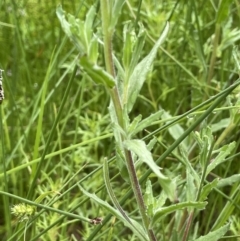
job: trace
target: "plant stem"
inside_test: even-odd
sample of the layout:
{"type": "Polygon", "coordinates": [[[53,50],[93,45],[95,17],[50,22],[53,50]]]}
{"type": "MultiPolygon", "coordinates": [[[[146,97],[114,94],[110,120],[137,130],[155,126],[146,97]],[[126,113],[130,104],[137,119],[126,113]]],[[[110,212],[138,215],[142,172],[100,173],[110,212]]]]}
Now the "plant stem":
{"type": "MultiPolygon", "coordinates": [[[[150,221],[146,213],[146,208],[138,179],[137,176],[132,155],[130,151],[126,149],[124,149],[125,158],[129,176],[131,183],[132,188],[137,202],[140,213],[142,218],[143,224],[148,234],[149,239],[152,241],[156,241],[156,239],[152,229],[148,229],[150,221]]],[[[112,46],[112,41],[113,29],[109,29],[110,22],[110,18],[111,14],[110,13],[109,4],[108,0],[101,0],[102,27],[104,43],[104,52],[106,68],[108,72],[115,78],[115,72],[113,63],[112,46]]],[[[113,89],[109,90],[114,107],[118,122],[119,126],[125,131],[126,128],[124,122],[123,113],[123,109],[118,90],[117,85],[113,89]]],[[[126,138],[121,134],[121,141],[123,142],[126,138]]]]}
{"type": "Polygon", "coordinates": [[[115,76],[115,72],[113,63],[112,48],[112,40],[113,30],[108,28],[110,27],[109,26],[111,15],[109,7],[109,2],[106,0],[101,0],[101,8],[102,22],[102,26],[104,45],[104,55],[106,67],[107,72],[111,74],[114,78],[115,76]]]}
{"type": "Polygon", "coordinates": [[[192,211],[189,216],[186,227],[184,231],[184,235],[182,241],[186,241],[188,238],[189,232],[192,224],[194,213],[194,211],[192,211]]]}
{"type": "MultiPolygon", "coordinates": [[[[140,214],[141,214],[143,223],[147,231],[148,229],[149,224],[149,220],[146,214],[146,209],[141,190],[139,182],[137,177],[133,159],[130,151],[129,151],[125,149],[125,154],[127,167],[129,174],[130,179],[132,186],[133,191],[139,208],[140,214]]],[[[154,240],[156,239],[151,239],[154,240]]]]}
{"type": "MultiPolygon", "coordinates": [[[[101,7],[102,23],[104,46],[104,54],[106,69],[108,73],[115,77],[115,71],[113,62],[112,47],[112,40],[113,30],[109,30],[110,16],[110,12],[109,5],[107,0],[101,0],[101,7]]],[[[122,106],[120,100],[118,91],[116,87],[116,85],[114,88],[109,90],[110,95],[114,105],[119,124],[122,128],[123,126],[122,106]]]]}

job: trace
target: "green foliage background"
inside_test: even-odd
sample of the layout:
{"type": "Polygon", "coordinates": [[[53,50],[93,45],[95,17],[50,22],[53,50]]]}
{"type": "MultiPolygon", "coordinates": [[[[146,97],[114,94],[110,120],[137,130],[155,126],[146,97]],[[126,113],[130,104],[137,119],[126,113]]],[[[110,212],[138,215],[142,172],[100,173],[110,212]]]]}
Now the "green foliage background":
{"type": "MultiPolygon", "coordinates": [[[[20,197],[26,198],[37,164],[24,165],[41,157],[73,69],[69,67],[77,53],[71,42],[65,36],[56,15],[56,8],[60,2],[56,1],[20,1],[0,1],[0,68],[4,70],[3,77],[5,99],[1,107],[0,150],[0,189],[20,197]],[[43,88],[47,88],[45,97],[43,88]],[[42,122],[38,122],[42,115],[42,122]],[[44,102],[41,106],[41,97],[44,102]],[[4,176],[5,170],[9,173],[4,176]]],[[[121,60],[123,48],[123,25],[129,21],[138,28],[137,21],[141,22],[146,29],[147,35],[142,58],[149,52],[160,34],[167,20],[170,22],[170,30],[166,41],[159,50],[152,71],[148,76],[131,116],[133,118],[139,114],[146,117],[162,108],[170,114],[164,117],[172,121],[175,116],[183,114],[218,93],[238,79],[238,71],[234,63],[233,47],[238,46],[240,37],[240,6],[237,0],[228,1],[224,14],[220,13],[219,1],[192,0],[186,1],[156,1],[144,0],[141,6],[140,15],[138,16],[139,1],[127,1],[124,6],[116,28],[113,44],[114,54],[121,60]]],[[[111,159],[115,154],[115,144],[111,135],[112,129],[108,112],[109,99],[103,86],[97,85],[88,79],[85,74],[78,70],[50,145],[48,151],[38,184],[29,200],[34,200],[39,196],[49,191],[66,190],[85,177],[81,185],[91,193],[99,191],[98,196],[105,200],[109,200],[103,185],[102,171],[95,171],[102,166],[104,158],[111,159]]],[[[236,141],[236,145],[228,160],[217,167],[209,177],[209,181],[216,177],[223,178],[238,174],[240,170],[239,159],[239,125],[238,108],[239,90],[235,90],[226,102],[210,115],[207,121],[219,146],[236,141]],[[235,121],[233,126],[230,116],[235,109],[235,121]]],[[[195,229],[199,236],[208,233],[219,216],[223,219],[222,226],[229,218],[233,221],[229,235],[236,235],[226,240],[237,240],[240,228],[240,214],[239,198],[235,193],[239,188],[239,181],[210,194],[207,207],[197,217],[195,229]]],[[[45,231],[48,226],[59,218],[60,214],[52,212],[44,212],[33,227],[27,230],[28,240],[33,240],[40,232],[44,232],[39,240],[87,240],[94,228],[91,224],[68,217],[62,223],[58,223],[51,230],[45,231]]],[[[71,208],[78,206],[73,212],[88,218],[105,217],[107,213],[90,200],[85,198],[77,186],[54,204],[55,208],[71,212],[71,208]]],[[[18,239],[10,239],[24,226],[23,222],[19,224],[10,213],[10,207],[20,202],[13,198],[7,198],[1,195],[0,204],[0,240],[21,240],[22,236],[18,239]]],[[[175,126],[156,134],[160,144],[153,150],[153,156],[157,159],[205,108],[184,119],[175,126]]],[[[99,240],[135,240],[131,233],[122,223],[112,219],[95,238],[99,240]]],[[[98,11],[93,27],[100,32],[101,24],[98,1],[74,1],[62,1],[63,9],[83,20],[91,5],[95,3],[98,11]]],[[[177,155],[172,154],[162,162],[161,166],[173,176],[186,177],[185,168],[179,161],[177,155]]],[[[196,161],[199,151],[193,138],[184,141],[190,162],[198,168],[196,161]]],[[[116,197],[121,198],[130,186],[118,175],[112,182],[116,197]]],[[[173,217],[167,216],[157,227],[163,238],[168,238],[173,217]]],[[[134,218],[138,217],[135,200],[129,198],[123,206],[134,218]]],[[[160,121],[137,136],[142,138],[163,125],[165,121],[160,121]]],[[[158,196],[162,190],[153,176],[152,179],[154,195],[158,196]]],[[[115,163],[110,166],[110,176],[112,177],[119,172],[115,163]]],[[[140,178],[148,167],[144,166],[137,170],[140,178]]],[[[101,47],[99,53],[99,65],[104,66],[101,47]]],[[[179,183],[178,197],[186,192],[179,183]]],[[[53,195],[47,195],[43,202],[49,201],[53,195]]]]}

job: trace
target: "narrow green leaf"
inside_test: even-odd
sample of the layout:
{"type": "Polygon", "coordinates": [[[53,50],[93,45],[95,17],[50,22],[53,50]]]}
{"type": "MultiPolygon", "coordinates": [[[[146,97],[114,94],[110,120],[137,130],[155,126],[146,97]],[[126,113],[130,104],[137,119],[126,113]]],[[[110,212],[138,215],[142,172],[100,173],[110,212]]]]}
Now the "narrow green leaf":
{"type": "Polygon", "coordinates": [[[37,198],[36,198],[34,202],[39,204],[45,197],[51,195],[52,194],[56,195],[61,194],[55,191],[49,191],[47,192],[46,192],[42,194],[37,198]]]}
{"type": "Polygon", "coordinates": [[[159,140],[155,137],[153,137],[147,145],[147,148],[150,152],[152,150],[158,141],[159,140]]]}
{"type": "Polygon", "coordinates": [[[95,83],[102,84],[106,87],[107,87],[111,88],[115,86],[115,81],[113,77],[109,74],[102,68],[95,64],[92,64],[88,59],[86,56],[84,56],[80,58],[80,63],[81,65],[87,73],[92,79],[95,83]]]}
{"type": "Polygon", "coordinates": [[[95,17],[96,11],[96,9],[94,5],[93,4],[87,13],[86,18],[84,24],[84,30],[86,43],[88,43],[88,46],[92,38],[93,26],[93,22],[95,17]]]}
{"type": "Polygon", "coordinates": [[[96,196],[95,194],[92,194],[83,189],[79,184],[80,189],[83,193],[85,195],[90,198],[101,206],[103,207],[113,215],[117,217],[120,220],[136,234],[140,240],[145,241],[149,241],[149,240],[145,232],[139,223],[132,219],[129,220],[134,224],[133,225],[128,223],[126,220],[120,212],[116,209],[111,206],[105,201],[104,201],[96,196]],[[137,231],[136,233],[136,229],[132,227],[137,227],[137,231]]]}
{"type": "Polygon", "coordinates": [[[156,207],[160,208],[161,207],[166,203],[168,197],[167,196],[165,192],[161,192],[161,193],[157,200],[156,201],[156,207]]]}
{"type": "Polygon", "coordinates": [[[201,236],[200,238],[193,240],[196,241],[217,241],[224,236],[227,231],[229,230],[230,226],[230,224],[229,223],[224,226],[220,228],[215,231],[211,232],[204,236],[201,236]]]}
{"type": "Polygon", "coordinates": [[[78,19],[77,19],[73,16],[69,14],[68,15],[68,19],[69,21],[66,20],[65,13],[63,10],[61,5],[60,4],[57,8],[56,13],[59,20],[61,24],[62,28],[65,33],[70,39],[81,53],[85,53],[87,52],[87,48],[85,40],[83,39],[84,33],[84,23],[78,19]]]}
{"type": "Polygon", "coordinates": [[[173,179],[167,178],[169,179],[160,179],[158,180],[160,184],[167,196],[171,202],[175,202],[176,200],[177,186],[177,182],[176,184],[178,177],[178,176],[173,179]]]}
{"type": "Polygon", "coordinates": [[[72,34],[70,30],[70,25],[66,19],[65,16],[65,10],[64,12],[61,5],[59,5],[56,10],[56,13],[59,20],[65,33],[66,33],[69,38],[70,36],[71,38],[72,34]]]}
{"type": "Polygon", "coordinates": [[[220,179],[217,185],[218,188],[220,188],[230,185],[231,187],[234,183],[239,182],[240,182],[240,174],[236,174],[234,175],[233,175],[227,178],[220,179]]]}
{"type": "Polygon", "coordinates": [[[116,144],[117,145],[121,146],[122,148],[122,139],[121,134],[123,130],[119,129],[122,128],[116,123],[118,123],[118,119],[117,118],[115,109],[113,105],[112,101],[110,101],[110,104],[108,108],[111,120],[111,124],[114,125],[113,131],[116,144]]]}
{"type": "Polygon", "coordinates": [[[122,103],[123,98],[123,94],[124,90],[123,81],[125,78],[125,73],[126,75],[125,71],[122,66],[118,59],[117,60],[116,56],[113,56],[114,64],[116,68],[117,75],[116,77],[117,87],[119,95],[120,100],[122,103]]]}
{"type": "Polygon", "coordinates": [[[131,183],[130,180],[129,175],[125,162],[124,156],[118,145],[116,145],[116,163],[119,170],[121,176],[126,182],[130,184],[131,183]]]}
{"type": "Polygon", "coordinates": [[[119,17],[121,13],[121,10],[125,2],[125,0],[115,0],[114,3],[112,10],[111,19],[110,29],[113,30],[115,26],[117,23],[119,17]]]}
{"type": "MultiPolygon", "coordinates": [[[[138,63],[139,59],[140,59],[143,48],[145,43],[145,39],[146,35],[144,26],[141,23],[139,27],[139,33],[138,31],[137,37],[134,48],[132,55],[131,64],[130,62],[129,71],[130,76],[138,63]]],[[[128,79],[127,80],[128,82],[128,79]]]]}
{"type": "Polygon", "coordinates": [[[220,212],[216,220],[214,220],[214,223],[212,227],[212,231],[213,229],[214,231],[218,229],[227,222],[232,214],[235,215],[239,208],[235,205],[237,204],[237,206],[240,202],[239,188],[239,184],[237,183],[231,187],[231,192],[229,196],[229,201],[225,203],[225,204],[221,210],[219,210],[220,212]],[[232,212],[236,211],[235,212],[235,213],[232,212]]]}
{"type": "Polygon", "coordinates": [[[235,64],[235,68],[236,68],[238,73],[240,73],[240,54],[237,46],[234,46],[232,54],[233,55],[233,59],[235,64]]]}
{"type": "Polygon", "coordinates": [[[215,188],[217,185],[219,180],[217,177],[216,180],[215,178],[213,182],[212,180],[212,182],[205,185],[202,190],[199,201],[204,201],[208,198],[207,197],[214,187],[215,188]]]}
{"type": "Polygon", "coordinates": [[[213,123],[210,127],[213,133],[223,129],[227,128],[228,125],[229,127],[230,122],[230,118],[228,117],[229,118],[224,118],[220,120],[216,123],[213,123]]]}
{"type": "Polygon", "coordinates": [[[124,25],[123,34],[124,38],[123,55],[122,60],[123,66],[126,72],[129,73],[129,69],[132,57],[132,55],[134,44],[136,40],[135,32],[133,30],[133,26],[131,29],[131,25],[127,24],[124,25]]]}
{"type": "Polygon", "coordinates": [[[194,168],[193,168],[191,163],[188,158],[188,154],[186,150],[182,144],[180,144],[179,147],[180,152],[182,157],[182,159],[181,159],[183,163],[184,163],[186,167],[189,171],[190,172],[191,172],[194,178],[197,183],[198,187],[200,184],[200,178],[194,168]]]}
{"type": "Polygon", "coordinates": [[[216,23],[219,24],[220,24],[226,20],[229,16],[229,14],[230,6],[233,1],[231,0],[221,0],[217,15],[216,23]]]}
{"type": "Polygon", "coordinates": [[[147,148],[146,143],[141,140],[125,140],[124,143],[125,148],[126,148],[134,153],[139,157],[140,161],[145,162],[158,177],[165,180],[167,179],[160,171],[160,167],[155,163],[150,152],[147,148]]]}
{"type": "Polygon", "coordinates": [[[98,51],[98,41],[96,36],[93,36],[93,37],[90,42],[88,53],[88,55],[89,61],[95,64],[97,63],[98,55],[99,54],[98,51]]]}
{"type": "Polygon", "coordinates": [[[207,204],[207,202],[181,202],[183,203],[178,203],[167,207],[163,207],[156,210],[155,209],[155,213],[151,221],[150,227],[151,226],[153,226],[156,222],[157,221],[164,216],[182,209],[187,208],[191,208],[204,209],[207,204]]]}
{"type": "Polygon", "coordinates": [[[194,138],[198,145],[201,150],[203,146],[203,141],[201,137],[199,132],[197,131],[196,131],[192,133],[194,138]]]}
{"type": "MultiPolygon", "coordinates": [[[[118,209],[121,214],[124,219],[125,217],[125,221],[128,222],[129,226],[132,226],[131,230],[135,230],[135,234],[140,237],[145,236],[146,236],[146,233],[142,231],[144,230],[142,226],[138,223],[138,224],[136,227],[131,220],[122,208],[117,199],[111,187],[109,176],[108,163],[106,159],[104,160],[103,171],[104,179],[107,191],[109,195],[111,200],[116,208],[118,209]],[[142,232],[144,233],[141,233],[142,232]]],[[[135,225],[137,223],[136,221],[135,225]]]]}
{"type": "Polygon", "coordinates": [[[204,136],[202,139],[202,141],[203,145],[201,147],[199,157],[199,161],[201,165],[203,171],[205,168],[208,164],[208,160],[209,148],[212,144],[209,141],[209,140],[208,136],[204,136]]]}
{"type": "MultiPolygon", "coordinates": [[[[113,56],[114,64],[116,66],[118,78],[122,81],[117,81],[122,85],[123,85],[123,81],[121,80],[125,79],[125,73],[124,69],[119,61],[116,57],[117,56],[113,56]]],[[[122,97],[122,91],[123,87],[121,85],[121,90],[120,97],[122,97]]]]}
{"type": "Polygon", "coordinates": [[[153,114],[152,114],[140,122],[139,123],[132,131],[131,136],[134,136],[135,135],[146,128],[154,124],[153,123],[153,122],[159,120],[159,119],[162,115],[163,114],[163,110],[159,110],[159,111],[153,114]]]}
{"type": "Polygon", "coordinates": [[[149,217],[152,217],[154,213],[155,199],[153,196],[152,187],[151,181],[148,179],[146,183],[146,190],[144,195],[144,199],[147,209],[147,213],[149,217]]]}
{"type": "MultiPolygon", "coordinates": [[[[232,123],[236,124],[235,125],[239,123],[240,119],[239,114],[239,108],[232,108],[234,109],[230,109],[230,118],[232,122],[232,123]]],[[[234,106],[240,106],[240,97],[238,97],[238,99],[235,104],[234,106]]]]}
{"type": "Polygon", "coordinates": [[[197,189],[194,182],[194,177],[191,171],[192,170],[187,169],[186,172],[187,173],[186,178],[186,200],[189,201],[194,201],[196,200],[197,190],[197,189]]]}
{"type": "Polygon", "coordinates": [[[167,22],[166,25],[163,31],[163,32],[151,51],[150,52],[135,68],[130,78],[127,89],[127,101],[126,99],[128,113],[131,111],[134,104],[136,100],[144,82],[149,71],[151,67],[156,54],[159,47],[162,43],[166,37],[169,29],[169,25],[167,22]]]}
{"type": "Polygon", "coordinates": [[[135,132],[135,130],[137,127],[142,118],[142,115],[138,115],[138,116],[134,118],[130,125],[128,127],[127,132],[129,136],[129,137],[133,135],[133,132],[135,132]]]}
{"type": "MultiPolygon", "coordinates": [[[[34,146],[33,157],[31,158],[36,159],[39,155],[39,147],[41,142],[42,136],[42,128],[44,116],[45,104],[47,92],[48,82],[49,82],[51,73],[53,66],[54,51],[53,51],[48,69],[44,80],[43,85],[41,92],[42,93],[41,96],[40,110],[39,114],[37,127],[35,141],[34,146]]],[[[37,164],[34,164],[32,167],[31,178],[35,175],[37,164]]]]}
{"type": "Polygon", "coordinates": [[[118,202],[118,201],[111,187],[109,175],[108,163],[106,159],[104,159],[103,170],[103,175],[106,188],[110,198],[115,207],[120,211],[126,220],[127,221],[130,223],[130,221],[128,217],[125,213],[124,211],[118,202]]]}
{"type": "Polygon", "coordinates": [[[231,152],[234,148],[235,148],[236,144],[237,143],[233,142],[229,144],[224,146],[220,149],[220,152],[214,160],[208,165],[207,169],[206,174],[208,174],[218,165],[225,161],[225,159],[231,152]]]}
{"type": "MultiPolygon", "coordinates": [[[[173,125],[169,127],[168,126],[168,131],[173,138],[175,140],[176,140],[184,133],[184,129],[178,124],[177,123],[173,125]]],[[[164,110],[163,111],[162,116],[162,120],[168,120],[170,121],[166,121],[166,123],[170,123],[171,121],[169,120],[173,117],[170,114],[164,110]]],[[[180,144],[184,145],[184,148],[187,149],[188,143],[188,139],[190,138],[183,139],[185,140],[180,144]]]]}

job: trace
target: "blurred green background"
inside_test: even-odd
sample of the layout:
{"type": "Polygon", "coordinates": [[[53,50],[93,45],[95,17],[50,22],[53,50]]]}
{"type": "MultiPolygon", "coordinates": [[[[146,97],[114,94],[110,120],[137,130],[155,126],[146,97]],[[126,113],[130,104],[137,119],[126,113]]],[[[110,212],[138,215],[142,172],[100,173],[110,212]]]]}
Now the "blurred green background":
{"type": "MultiPolygon", "coordinates": [[[[25,168],[22,166],[41,156],[71,75],[72,70],[69,66],[78,53],[64,34],[56,15],[56,7],[61,3],[64,10],[84,20],[87,11],[93,3],[97,9],[94,31],[101,31],[101,20],[99,10],[99,1],[68,1],[0,0],[0,67],[3,71],[3,83],[5,98],[1,106],[0,151],[0,189],[25,198],[37,166],[30,165],[25,168]],[[4,178],[4,168],[11,172],[4,178]],[[41,105],[41,99],[45,104],[41,105]]],[[[147,79],[132,113],[132,118],[139,114],[146,117],[162,108],[170,113],[169,118],[182,114],[216,94],[237,80],[238,72],[234,63],[233,48],[239,46],[240,32],[240,4],[238,0],[226,1],[226,8],[220,10],[218,1],[208,0],[164,1],[144,0],[141,5],[139,21],[145,26],[147,35],[142,58],[149,52],[160,35],[167,19],[170,23],[170,30],[167,39],[159,51],[152,70],[147,79]]],[[[78,70],[60,119],[49,147],[48,154],[54,154],[47,158],[42,170],[38,185],[33,196],[29,197],[32,201],[41,194],[50,190],[58,190],[65,184],[69,187],[71,183],[66,182],[84,166],[84,170],[72,181],[75,182],[101,166],[104,157],[111,158],[114,154],[114,143],[112,137],[100,138],[112,132],[108,112],[109,98],[103,86],[97,85],[88,79],[85,74],[78,70]],[[64,149],[86,141],[91,142],[72,148],[68,152],[64,149]]],[[[238,89],[231,96],[208,120],[216,139],[227,129],[221,144],[225,144],[235,140],[237,144],[233,155],[239,153],[239,122],[229,129],[230,112],[228,108],[231,102],[236,103],[239,97],[238,89]]],[[[130,0],[125,3],[113,38],[113,52],[121,60],[123,46],[123,28],[125,23],[137,21],[139,1],[130,0]]],[[[69,240],[70,234],[75,233],[76,240],[82,240],[81,237],[88,237],[92,227],[77,222],[52,230],[53,234],[46,233],[41,240],[69,240]],[[75,229],[82,230],[79,234],[75,229]]],[[[10,208],[18,200],[0,198],[0,240],[7,240],[17,229],[16,221],[10,214],[10,208]]],[[[210,208],[202,216],[199,229],[201,234],[207,231],[216,217],[216,213],[226,205],[226,199],[220,195],[209,200],[214,210],[210,208]]],[[[239,157],[234,158],[217,168],[216,176],[227,177],[240,172],[239,157]]],[[[78,189],[74,189],[65,199],[58,202],[57,208],[66,210],[82,200],[78,189]]],[[[154,148],[154,157],[159,157],[162,153],[174,140],[174,136],[167,130],[157,136],[164,145],[154,148]]],[[[84,216],[93,217],[105,215],[95,204],[88,202],[76,211],[84,216]]],[[[102,173],[98,172],[82,184],[93,192],[103,184],[102,173]]],[[[177,171],[181,174],[183,168],[178,166],[177,160],[172,156],[161,165],[173,172],[177,171]]],[[[114,181],[115,190],[118,196],[123,195],[128,186],[119,178],[114,181]]],[[[112,240],[125,240],[117,235],[120,234],[128,241],[130,233],[121,231],[122,224],[116,226],[112,240]]],[[[37,230],[43,230],[56,218],[54,213],[44,217],[37,230]]],[[[184,130],[188,127],[198,113],[179,123],[184,130]]],[[[239,185],[224,190],[227,195],[231,195],[239,185]]],[[[126,210],[134,210],[135,204],[128,200],[126,210]]],[[[104,66],[101,46],[99,52],[99,65],[104,66]]],[[[239,208],[233,218],[239,226],[239,208]]],[[[162,125],[159,124],[148,129],[149,133],[162,125]]],[[[112,177],[118,170],[113,166],[111,172],[112,177]]],[[[106,197],[105,189],[101,194],[101,199],[106,197]]],[[[138,137],[143,137],[147,134],[143,132],[138,137]]],[[[236,229],[235,235],[239,234],[240,229],[236,229]]],[[[191,157],[193,162],[195,157],[193,152],[191,157]]],[[[189,143],[189,152],[193,146],[189,143]]],[[[144,173],[144,169],[137,174],[144,173]]]]}

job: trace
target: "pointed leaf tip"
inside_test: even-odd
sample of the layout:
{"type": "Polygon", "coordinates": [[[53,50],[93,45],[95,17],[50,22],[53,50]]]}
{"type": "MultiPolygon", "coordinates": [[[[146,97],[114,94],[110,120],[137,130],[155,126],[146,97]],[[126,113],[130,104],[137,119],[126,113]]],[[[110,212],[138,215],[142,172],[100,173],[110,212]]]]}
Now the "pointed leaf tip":
{"type": "Polygon", "coordinates": [[[138,63],[133,71],[133,72],[130,78],[129,83],[127,90],[127,107],[129,113],[131,111],[134,104],[135,103],[139,93],[145,80],[147,75],[149,72],[152,65],[158,49],[165,39],[169,30],[169,24],[167,21],[166,24],[162,33],[160,37],[157,41],[152,49],[149,54],[138,63]]]}

